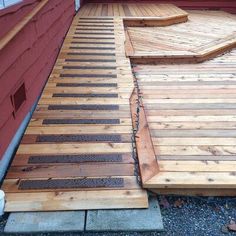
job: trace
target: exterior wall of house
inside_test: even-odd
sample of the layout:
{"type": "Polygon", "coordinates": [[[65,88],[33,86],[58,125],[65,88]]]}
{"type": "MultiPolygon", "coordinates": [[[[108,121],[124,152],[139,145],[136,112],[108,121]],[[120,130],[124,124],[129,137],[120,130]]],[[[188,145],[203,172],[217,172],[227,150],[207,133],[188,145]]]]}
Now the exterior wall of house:
{"type": "MultiPolygon", "coordinates": [[[[26,26],[0,51],[0,157],[2,157],[14,135],[16,131],[26,115],[28,113],[38,97],[51,71],[64,38],[72,20],[75,10],[74,0],[50,0],[26,26]],[[17,111],[15,112],[13,95],[15,94],[17,100],[23,98],[24,101],[17,111]],[[25,89],[26,99],[24,99],[24,91],[25,89]],[[23,86],[23,90],[17,90],[23,86]]],[[[0,39],[4,36],[36,6],[40,2],[37,0],[24,0],[23,2],[0,11],[0,39]]],[[[15,103],[15,107],[19,106],[15,103]]]]}

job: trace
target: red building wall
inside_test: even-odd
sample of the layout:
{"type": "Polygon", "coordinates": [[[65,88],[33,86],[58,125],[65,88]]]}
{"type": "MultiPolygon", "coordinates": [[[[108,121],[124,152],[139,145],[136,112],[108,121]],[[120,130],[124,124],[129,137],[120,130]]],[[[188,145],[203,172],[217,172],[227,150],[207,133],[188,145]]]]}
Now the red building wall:
{"type": "MultiPolygon", "coordinates": [[[[61,46],[65,35],[71,23],[75,11],[74,0],[50,0],[38,13],[0,52],[0,157],[2,157],[6,149],[22,121],[38,97],[49,75],[61,46]],[[25,83],[26,95],[26,99],[18,111],[14,115],[14,108],[11,97],[18,88],[23,82],[25,83]]],[[[4,36],[10,30],[40,2],[37,0],[24,0],[23,3],[15,5],[9,8],[0,11],[0,38],[4,36]]]]}

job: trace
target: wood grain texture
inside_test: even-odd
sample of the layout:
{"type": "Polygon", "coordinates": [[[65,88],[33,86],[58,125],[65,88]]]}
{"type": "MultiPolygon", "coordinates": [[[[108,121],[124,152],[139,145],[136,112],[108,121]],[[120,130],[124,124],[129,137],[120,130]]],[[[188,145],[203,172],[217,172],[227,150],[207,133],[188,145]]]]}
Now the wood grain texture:
{"type": "Polygon", "coordinates": [[[144,3],[138,2],[136,3],[97,3],[99,4],[89,3],[85,4],[80,10],[78,14],[81,17],[99,17],[103,16],[107,17],[111,16],[118,17],[130,20],[135,19],[139,20],[148,19],[154,19],[162,20],[171,19],[174,17],[183,17],[187,15],[186,11],[183,10],[172,4],[164,4],[148,3],[144,3]],[[108,8],[110,11],[103,11],[104,8],[108,8]]]}
{"type": "Polygon", "coordinates": [[[217,12],[207,11],[199,13],[194,11],[189,14],[189,19],[186,23],[163,27],[127,27],[127,41],[131,41],[126,43],[133,46],[127,50],[127,54],[133,63],[140,63],[144,64],[157,63],[195,63],[204,61],[223,53],[236,47],[236,37],[234,29],[236,25],[234,17],[230,14],[223,12],[217,12]],[[224,22],[224,26],[220,26],[220,22],[224,22]],[[206,26],[205,22],[208,22],[206,26]]]}
{"type": "Polygon", "coordinates": [[[146,117],[145,111],[142,104],[142,101],[140,101],[140,106],[137,105],[138,101],[138,94],[137,89],[134,89],[130,100],[131,108],[133,123],[134,127],[136,127],[136,123],[135,125],[136,119],[138,123],[137,131],[135,134],[135,138],[137,153],[138,157],[141,180],[143,184],[158,173],[159,169],[158,164],[156,160],[156,156],[154,148],[152,141],[150,132],[146,117]],[[139,112],[136,112],[138,108],[139,112]]]}
{"type": "Polygon", "coordinates": [[[6,206],[5,211],[38,211],[121,208],[144,208],[148,207],[147,193],[141,187],[137,180],[136,166],[137,164],[133,157],[132,131],[133,133],[129,102],[129,98],[133,88],[133,78],[129,60],[125,56],[124,43],[125,39],[122,19],[112,19],[107,22],[101,18],[93,19],[97,23],[90,27],[84,27],[85,21],[77,15],[74,19],[50,77],[44,89],[43,93],[23,138],[10,168],[9,169],[2,187],[6,194],[6,206]],[[57,189],[52,187],[40,190],[36,187],[31,189],[23,189],[19,187],[20,181],[37,180],[66,180],[73,178],[69,181],[81,179],[102,178],[111,181],[119,176],[122,180],[121,185],[115,188],[107,186],[80,188],[75,189],[63,188],[57,189]],[[32,164],[29,160],[36,157],[40,160],[55,158],[63,158],[63,162],[47,162],[32,164]],[[113,154],[122,157],[117,161],[106,161],[106,154],[113,154]],[[72,163],[68,160],[76,156],[85,160],[72,163]],[[50,111],[50,106],[60,105],[58,109],[50,111]],[[96,156],[104,159],[102,161],[95,161],[96,156]],[[82,40],[83,46],[75,40],[82,40]],[[77,28],[81,29],[77,35],[77,28]],[[81,124],[74,124],[75,120],[81,124]],[[86,162],[86,155],[90,158],[86,162]],[[115,124],[109,124],[113,120],[115,124]],[[69,106],[69,110],[64,107],[69,106]],[[84,37],[88,39],[83,41],[84,37]]]}
{"type": "Polygon", "coordinates": [[[149,128],[159,168],[159,173],[144,183],[143,187],[148,188],[157,193],[170,194],[178,194],[182,193],[188,195],[203,195],[201,196],[214,195],[221,196],[226,195],[231,196],[235,195],[233,190],[236,186],[235,169],[235,156],[236,152],[235,147],[236,143],[235,134],[236,127],[234,123],[235,115],[235,108],[230,105],[234,103],[234,93],[236,54],[236,50],[200,64],[180,64],[138,65],[134,67],[134,71],[142,96],[143,103],[146,113],[149,128]]]}
{"type": "Polygon", "coordinates": [[[31,193],[7,193],[6,198],[5,212],[16,212],[24,210],[25,211],[45,211],[76,210],[99,209],[122,208],[144,208],[148,206],[147,194],[145,190],[139,190],[113,190],[109,191],[105,190],[97,191],[71,191],[45,192],[37,193],[39,192],[31,193]]]}

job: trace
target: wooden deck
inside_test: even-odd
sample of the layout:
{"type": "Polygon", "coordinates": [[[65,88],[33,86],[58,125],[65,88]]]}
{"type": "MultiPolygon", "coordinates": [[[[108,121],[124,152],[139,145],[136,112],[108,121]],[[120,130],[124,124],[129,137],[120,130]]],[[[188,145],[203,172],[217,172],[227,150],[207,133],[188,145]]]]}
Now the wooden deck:
{"type": "Polygon", "coordinates": [[[211,60],[200,64],[152,65],[137,65],[134,69],[142,98],[153,145],[159,169],[154,176],[144,183],[144,187],[159,193],[214,195],[236,195],[235,189],[236,187],[236,129],[235,117],[236,88],[235,80],[236,66],[236,49],[234,51],[211,60]]]}
{"type": "Polygon", "coordinates": [[[123,20],[111,18],[81,18],[77,16],[74,20],[63,46],[53,71],[47,83],[40,100],[27,129],[14,159],[4,181],[2,188],[6,194],[6,204],[5,211],[37,211],[114,208],[144,208],[148,207],[147,193],[141,187],[137,180],[138,176],[138,167],[133,148],[133,134],[129,103],[129,99],[133,89],[133,79],[129,59],[125,58],[123,20]]]}
{"type": "Polygon", "coordinates": [[[119,4],[89,4],[84,6],[75,18],[68,33],[54,68],[4,181],[2,188],[6,194],[6,211],[38,211],[125,208],[148,208],[147,192],[141,186],[139,172],[144,187],[158,193],[217,195],[236,195],[236,176],[235,101],[236,50],[224,55],[203,63],[193,64],[184,61],[180,64],[171,64],[164,58],[176,58],[173,49],[181,53],[185,51],[192,52],[191,45],[200,48],[214,44],[218,39],[214,35],[220,33],[220,42],[225,43],[225,34],[235,35],[235,20],[233,16],[221,12],[219,17],[214,13],[190,12],[190,22],[172,26],[172,31],[165,30],[166,27],[136,28],[128,27],[128,31],[134,30],[128,45],[124,27],[127,19],[140,26],[146,23],[147,17],[150,24],[155,17],[155,24],[176,24],[179,15],[186,17],[186,13],[171,5],[143,4],[119,4]],[[146,53],[153,46],[154,54],[161,55],[160,65],[143,65],[133,64],[134,79],[129,58],[126,58],[125,41],[128,49],[133,46],[142,53],[141,60],[148,60],[146,53]],[[203,22],[212,17],[208,30],[202,24],[197,31],[195,19],[199,18],[203,22]],[[222,16],[227,18],[224,34],[219,23],[222,16]],[[140,40],[132,41],[132,37],[136,37],[138,32],[140,40]],[[143,39],[144,34],[151,36],[143,39]],[[184,31],[186,37],[180,37],[184,31]],[[135,151],[137,147],[138,160],[135,151]]]}
{"type": "Polygon", "coordinates": [[[236,17],[228,13],[217,11],[189,11],[189,20],[185,23],[172,25],[164,27],[126,27],[127,43],[127,55],[129,56],[133,63],[163,63],[192,62],[202,62],[233,48],[236,47],[236,17]]]}
{"type": "Polygon", "coordinates": [[[154,17],[155,18],[159,18],[159,19],[173,16],[177,17],[180,16],[184,16],[188,14],[183,10],[179,8],[172,4],[166,4],[144,3],[96,3],[98,4],[92,3],[86,3],[80,10],[78,14],[79,17],[95,17],[108,16],[126,18],[133,17],[131,18],[141,17],[141,18],[145,17],[150,18],[154,17]]]}
{"type": "Polygon", "coordinates": [[[172,4],[166,4],[144,3],[100,3],[96,4],[92,3],[88,3],[82,7],[82,8],[78,13],[80,17],[95,17],[100,16],[105,17],[109,17],[109,16],[122,18],[125,26],[166,26],[184,22],[188,21],[188,16],[187,12],[179,8],[172,4]]]}
{"type": "Polygon", "coordinates": [[[173,5],[141,4],[86,4],[78,13],[71,26],[50,77],[45,87],[36,109],[23,137],[20,145],[6,176],[2,188],[6,194],[6,204],[5,211],[41,211],[64,210],[122,208],[148,208],[148,199],[146,190],[142,189],[139,179],[139,168],[135,150],[135,140],[133,131],[130,107],[130,97],[134,88],[133,77],[130,62],[125,53],[125,38],[124,23],[139,24],[171,24],[187,21],[187,13],[173,5]]]}

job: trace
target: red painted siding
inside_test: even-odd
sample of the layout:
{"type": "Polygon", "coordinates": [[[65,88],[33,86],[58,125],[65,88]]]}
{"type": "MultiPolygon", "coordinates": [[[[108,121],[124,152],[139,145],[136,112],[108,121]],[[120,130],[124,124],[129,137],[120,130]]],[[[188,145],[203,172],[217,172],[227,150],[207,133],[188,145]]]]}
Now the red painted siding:
{"type": "MultiPolygon", "coordinates": [[[[48,77],[53,66],[63,40],[72,20],[74,13],[74,0],[50,0],[48,4],[21,30],[8,45],[0,51],[0,138],[0,156],[1,158],[6,149],[20,124],[38,97],[48,77]],[[22,82],[25,82],[26,92],[26,100],[14,118],[13,114],[13,106],[11,100],[11,95],[22,82]]],[[[4,36],[13,26],[33,9],[37,5],[39,1],[35,0],[25,0],[22,4],[18,4],[7,9],[0,11],[0,37],[4,36]]]]}

